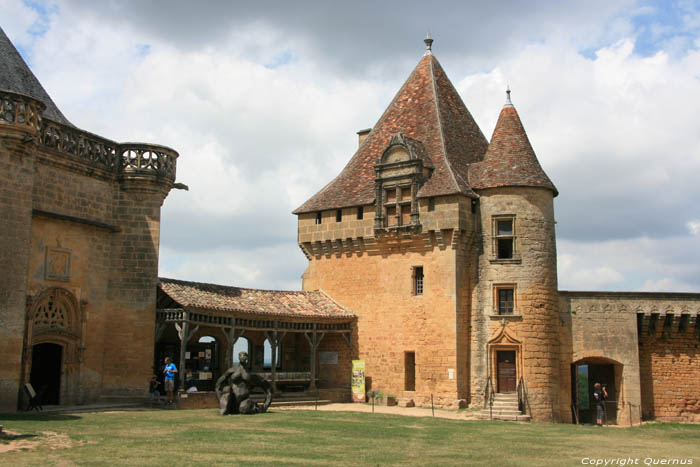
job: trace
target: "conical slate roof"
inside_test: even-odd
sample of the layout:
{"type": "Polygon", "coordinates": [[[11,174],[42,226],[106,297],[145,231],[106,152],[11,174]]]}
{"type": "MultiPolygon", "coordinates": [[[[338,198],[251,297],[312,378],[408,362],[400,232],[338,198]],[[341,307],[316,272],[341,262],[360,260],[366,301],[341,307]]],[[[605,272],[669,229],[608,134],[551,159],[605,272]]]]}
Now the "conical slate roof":
{"type": "Polygon", "coordinates": [[[373,203],[375,199],[375,165],[391,140],[392,135],[400,133],[421,142],[435,168],[431,177],[420,189],[418,197],[426,197],[461,193],[472,197],[476,197],[468,182],[468,165],[481,160],[488,146],[487,141],[437,60],[432,54],[428,53],[422,58],[383,114],[341,173],[320,191],[293,212],[297,214],[373,203]]]}
{"type": "Polygon", "coordinates": [[[0,27],[0,90],[3,90],[25,95],[41,101],[46,107],[43,116],[56,122],[68,125],[73,126],[65,117],[61,112],[22,58],[21,56],[2,29],[0,27]]]}
{"type": "Polygon", "coordinates": [[[506,103],[502,109],[484,159],[480,162],[469,167],[469,182],[474,189],[514,186],[539,187],[550,189],[557,197],[558,191],[540,165],[516,110],[511,102],[509,93],[506,103]]]}

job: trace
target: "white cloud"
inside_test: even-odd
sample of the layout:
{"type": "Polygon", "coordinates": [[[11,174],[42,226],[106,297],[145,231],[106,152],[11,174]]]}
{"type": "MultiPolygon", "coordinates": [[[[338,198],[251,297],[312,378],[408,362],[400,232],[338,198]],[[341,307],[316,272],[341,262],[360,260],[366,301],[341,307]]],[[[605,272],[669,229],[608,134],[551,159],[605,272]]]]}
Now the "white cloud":
{"type": "Polygon", "coordinates": [[[693,221],[688,221],[687,225],[691,234],[695,236],[700,236],[700,220],[695,220],[693,221]]]}
{"type": "MultiPolygon", "coordinates": [[[[322,37],[323,29],[295,33],[294,27],[273,21],[252,20],[238,28],[220,28],[215,40],[190,46],[165,34],[161,17],[158,35],[123,14],[116,20],[80,2],[61,2],[42,36],[30,36],[26,31],[37,21],[38,13],[19,1],[0,0],[0,18],[12,18],[2,25],[13,38],[30,48],[34,71],[67,117],[80,127],[118,141],[139,140],[171,146],[180,152],[178,179],[191,187],[189,192],[172,192],[162,210],[161,274],[178,278],[260,287],[297,287],[306,262],[295,244],[295,219],[289,212],[337,175],[356,149],[356,130],[373,125],[419,58],[406,65],[406,53],[394,59],[396,44],[383,41],[382,31],[367,31],[374,50],[335,50],[332,57],[313,48],[329,48],[310,37],[322,37]],[[289,50],[295,60],[273,68],[264,67],[289,50]]],[[[437,42],[436,53],[488,139],[491,135],[509,83],[513,99],[541,163],[562,194],[556,200],[560,289],[700,288],[697,207],[700,189],[695,179],[700,170],[700,135],[694,103],[700,101],[700,48],[663,50],[649,57],[635,56],[633,15],[654,16],[653,8],[624,8],[604,2],[605,12],[582,19],[555,5],[531,16],[539,23],[529,31],[521,20],[501,47],[491,40],[488,52],[437,42]],[[475,63],[486,72],[467,75],[456,70],[473,69],[475,63]],[[540,28],[552,26],[544,40],[540,28]],[[452,50],[444,59],[440,48],[452,50]]],[[[700,22],[697,10],[684,4],[684,34],[700,22]]],[[[439,25],[457,37],[456,43],[472,43],[443,16],[439,25]]],[[[670,48],[675,35],[661,28],[659,32],[670,48]]],[[[510,31],[499,27],[499,17],[490,18],[488,29],[510,31]]],[[[201,28],[208,19],[196,17],[201,28]]]]}

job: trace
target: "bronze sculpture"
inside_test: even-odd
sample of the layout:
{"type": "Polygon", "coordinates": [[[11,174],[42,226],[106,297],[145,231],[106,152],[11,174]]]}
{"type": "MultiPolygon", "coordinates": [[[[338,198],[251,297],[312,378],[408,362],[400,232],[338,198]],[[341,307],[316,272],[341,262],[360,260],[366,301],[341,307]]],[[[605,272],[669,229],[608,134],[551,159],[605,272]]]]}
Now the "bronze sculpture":
{"type": "Polygon", "coordinates": [[[272,392],[270,383],[260,376],[249,372],[247,367],[248,361],[248,352],[240,352],[239,357],[240,365],[228,369],[216,382],[216,393],[220,403],[220,414],[224,415],[241,413],[242,414],[251,414],[265,412],[270,406],[272,399],[272,392]],[[250,398],[251,390],[256,387],[263,389],[265,393],[265,398],[264,402],[261,406],[257,404],[250,398]]]}

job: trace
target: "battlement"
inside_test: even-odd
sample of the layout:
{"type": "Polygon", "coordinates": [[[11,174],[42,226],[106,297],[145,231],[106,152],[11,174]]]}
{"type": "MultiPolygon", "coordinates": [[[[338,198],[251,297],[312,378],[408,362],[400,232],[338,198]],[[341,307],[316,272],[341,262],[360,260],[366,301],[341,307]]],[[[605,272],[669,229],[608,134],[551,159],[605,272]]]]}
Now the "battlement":
{"type": "Polygon", "coordinates": [[[178,153],[174,150],[165,146],[143,143],[118,143],[80,129],[41,117],[46,105],[31,97],[16,93],[0,90],[0,127],[7,127],[26,134],[25,138],[35,137],[40,147],[51,150],[78,162],[98,167],[108,172],[123,176],[153,176],[166,182],[173,183],[175,179],[178,153]]]}

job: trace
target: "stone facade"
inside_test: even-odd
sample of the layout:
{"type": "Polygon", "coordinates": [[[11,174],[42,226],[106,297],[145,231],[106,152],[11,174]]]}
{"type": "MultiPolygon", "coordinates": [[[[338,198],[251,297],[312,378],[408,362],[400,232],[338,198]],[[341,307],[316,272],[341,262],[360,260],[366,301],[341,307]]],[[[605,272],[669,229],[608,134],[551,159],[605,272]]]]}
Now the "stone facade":
{"type": "Polygon", "coordinates": [[[0,411],[14,411],[23,403],[22,383],[33,382],[36,390],[53,392],[51,402],[64,404],[86,403],[102,397],[144,395],[147,381],[152,371],[155,300],[158,259],[160,208],[174,182],[177,153],[169,148],[145,144],[119,144],[43,117],[44,104],[33,98],[10,92],[0,92],[0,212],[4,220],[0,246],[0,265],[4,272],[0,290],[0,349],[4,355],[0,370],[0,411]]]}

